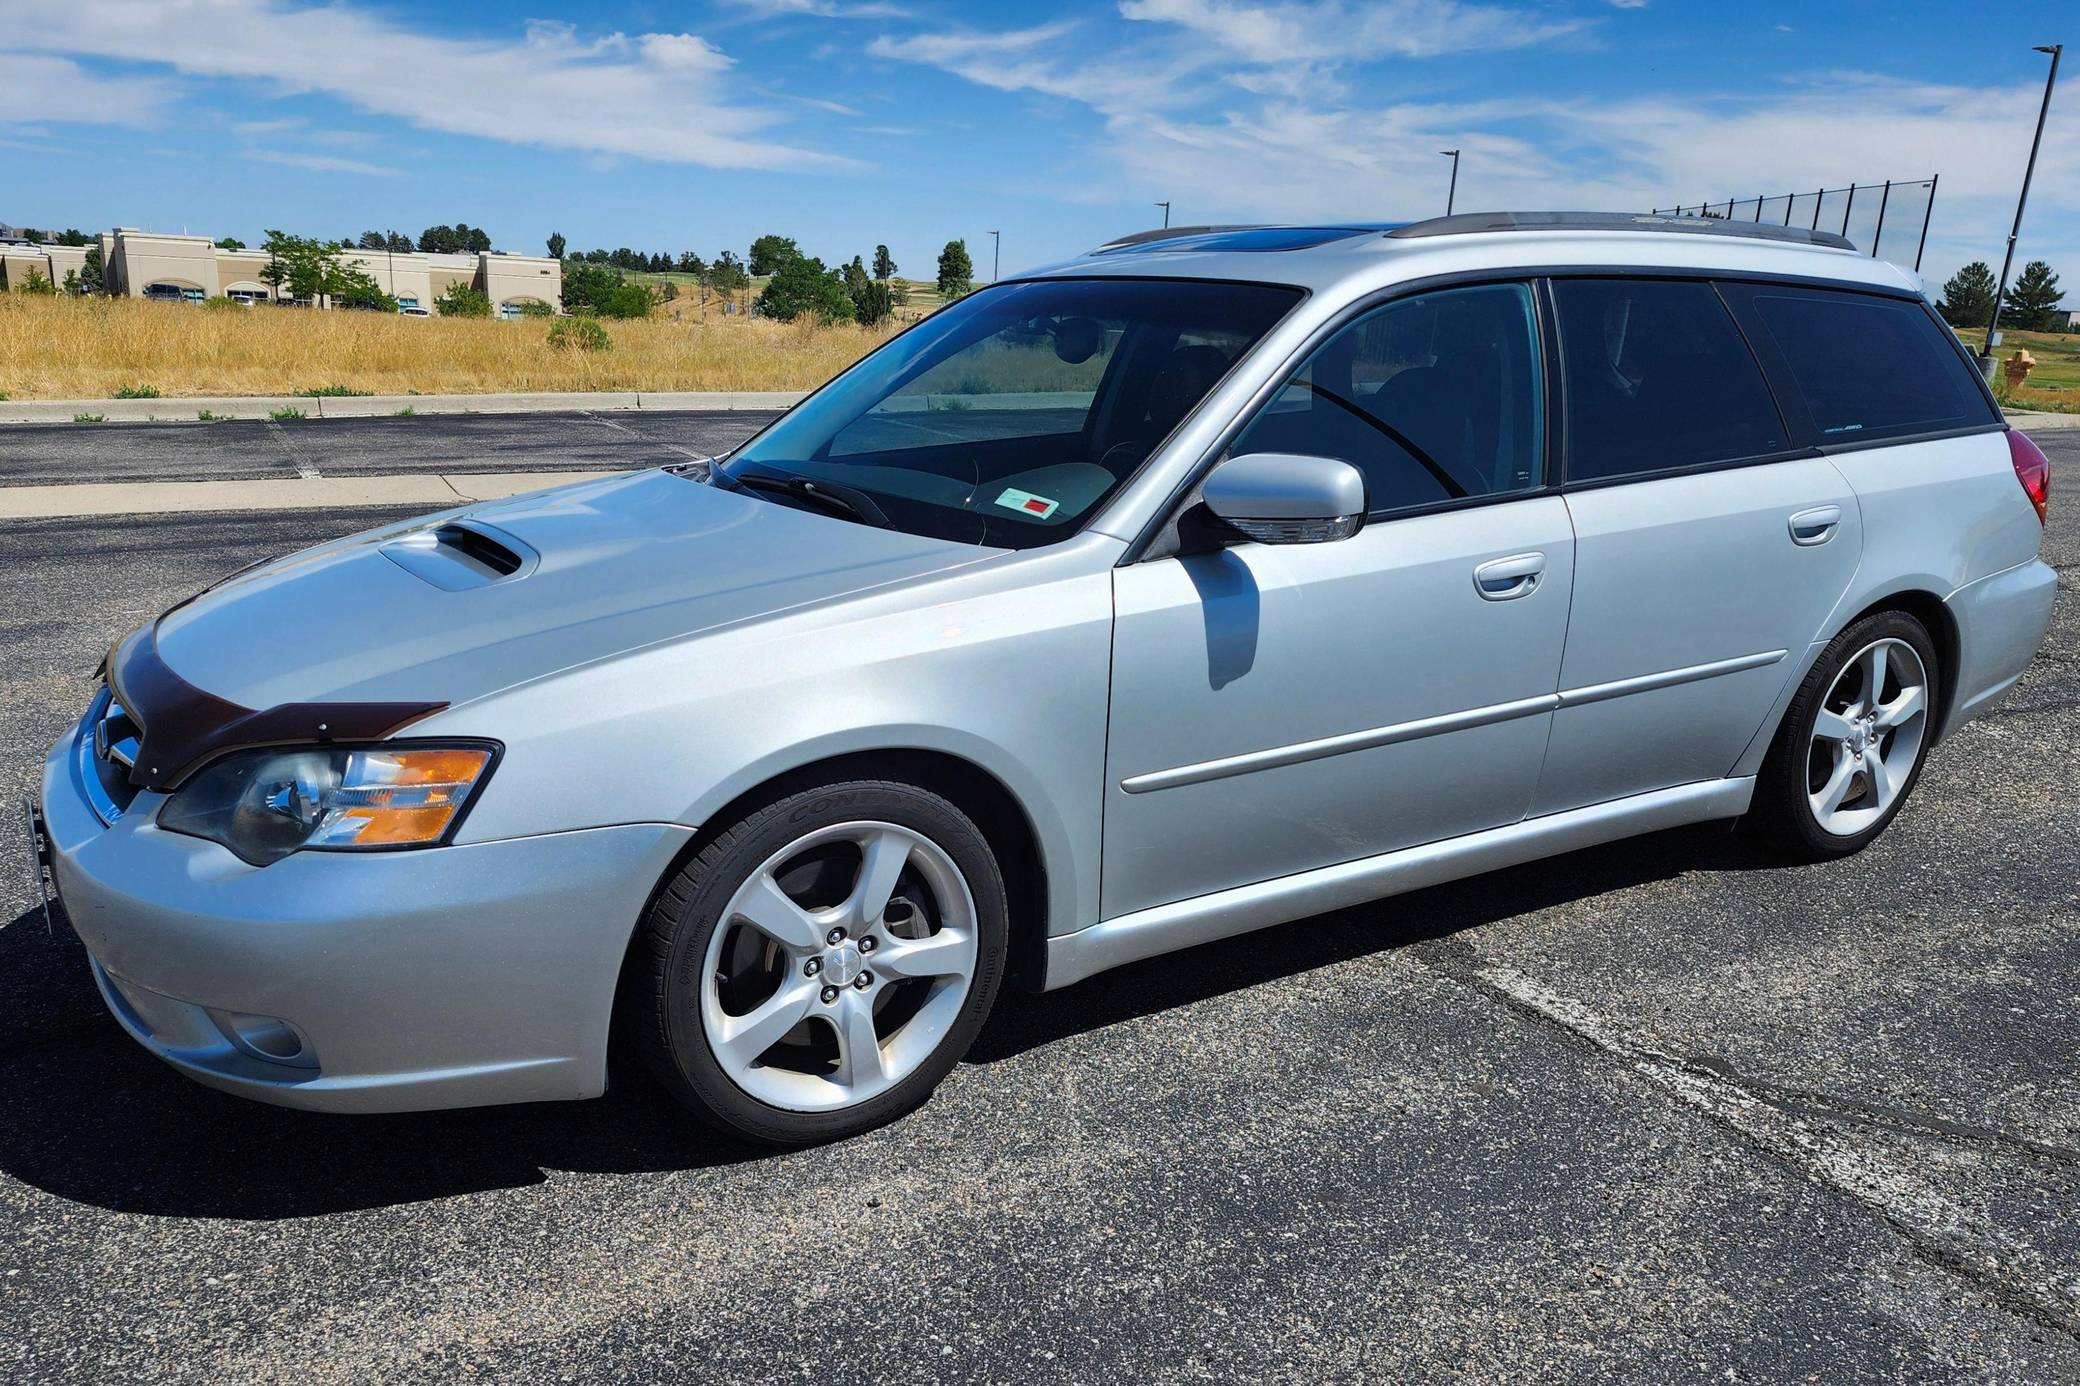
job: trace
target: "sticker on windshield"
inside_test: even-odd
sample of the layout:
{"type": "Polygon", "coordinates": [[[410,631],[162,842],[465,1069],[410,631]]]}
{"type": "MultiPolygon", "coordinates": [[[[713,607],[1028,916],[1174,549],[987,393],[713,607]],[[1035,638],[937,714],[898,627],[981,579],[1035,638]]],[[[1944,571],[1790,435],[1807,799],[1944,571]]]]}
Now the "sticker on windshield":
{"type": "Polygon", "coordinates": [[[1013,488],[1006,488],[996,499],[996,504],[1039,519],[1050,519],[1058,508],[1059,503],[1052,499],[1042,497],[1013,488]]]}

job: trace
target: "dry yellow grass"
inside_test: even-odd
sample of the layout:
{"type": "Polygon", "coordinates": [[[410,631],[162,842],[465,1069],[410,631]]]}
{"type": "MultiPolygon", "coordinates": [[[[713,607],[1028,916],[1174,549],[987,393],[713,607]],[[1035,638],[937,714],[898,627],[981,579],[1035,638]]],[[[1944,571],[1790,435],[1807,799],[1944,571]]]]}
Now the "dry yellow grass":
{"type": "Polygon", "coordinates": [[[125,388],[151,387],[167,398],[288,394],[332,386],[380,394],[529,391],[788,390],[817,386],[886,337],[883,331],[710,316],[707,322],[675,321],[662,312],[642,321],[604,321],[613,346],[597,353],[553,348],[546,343],[548,320],[410,319],[377,314],[268,308],[214,309],[131,300],[38,298],[0,293],[0,393],[15,400],[106,398],[125,388]]]}

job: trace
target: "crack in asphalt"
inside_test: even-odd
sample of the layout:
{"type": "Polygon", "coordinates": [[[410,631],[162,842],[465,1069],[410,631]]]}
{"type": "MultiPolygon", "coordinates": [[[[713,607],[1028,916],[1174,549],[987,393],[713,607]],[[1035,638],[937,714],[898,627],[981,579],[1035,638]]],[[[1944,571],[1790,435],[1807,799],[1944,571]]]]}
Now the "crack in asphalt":
{"type": "MultiPolygon", "coordinates": [[[[1816,1105],[1805,1109],[1717,1062],[1687,1058],[1662,1048],[1643,1032],[1627,1029],[1512,967],[1483,959],[1470,943],[1445,938],[1418,946],[1413,955],[1427,969],[1525,1017],[1600,1059],[1611,1060],[1701,1114],[1780,1165],[1872,1211],[1903,1237],[1921,1258],[1966,1282],[1985,1299],[2080,1342],[2080,1276],[2062,1273],[2036,1252],[1894,1164],[1874,1155],[1810,1118],[1830,1115],[1816,1105]]],[[[1910,1117],[1892,1129],[1951,1135],[1910,1117]]],[[[2028,1148],[2041,1144],[1994,1131],[1983,1133],[2028,1148]]],[[[2047,1145],[2030,1152],[2070,1159],[2075,1153],[2047,1145]]],[[[1829,1107],[1854,1108],[1851,1100],[1825,1099],[1829,1107]]]]}

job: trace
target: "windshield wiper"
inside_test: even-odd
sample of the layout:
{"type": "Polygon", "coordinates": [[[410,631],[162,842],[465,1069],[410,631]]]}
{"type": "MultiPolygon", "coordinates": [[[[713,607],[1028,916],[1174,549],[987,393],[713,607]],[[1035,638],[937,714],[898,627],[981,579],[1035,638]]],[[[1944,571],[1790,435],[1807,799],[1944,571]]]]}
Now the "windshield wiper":
{"type": "Polygon", "coordinates": [[[877,527],[891,528],[892,524],[886,514],[869,496],[855,488],[799,476],[770,476],[753,472],[746,472],[730,477],[737,487],[785,496],[810,503],[877,527]]]}

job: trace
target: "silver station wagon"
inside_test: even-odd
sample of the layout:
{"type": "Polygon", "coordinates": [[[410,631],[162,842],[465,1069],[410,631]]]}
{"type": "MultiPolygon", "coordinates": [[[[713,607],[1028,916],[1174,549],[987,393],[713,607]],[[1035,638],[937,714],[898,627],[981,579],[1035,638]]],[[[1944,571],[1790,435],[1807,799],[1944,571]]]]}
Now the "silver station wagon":
{"type": "Polygon", "coordinates": [[[610,477],[377,529],[239,572],[118,642],[82,721],[48,756],[40,803],[46,862],[113,1014],[145,1047],[204,1084],[290,1106],[365,1112],[596,1096],[607,1086],[610,1035],[725,1133],[788,1145],[857,1133],[919,1104],[970,1046],[1005,981],[1054,989],[1139,958],[1635,833],[1734,817],[1796,859],[1856,852],[1901,811],[1932,748],[2014,684],[2048,628],[2055,575],[2038,557],[2049,472],[1906,274],[1829,236],[1709,221],[1580,214],[1484,214],[1403,225],[1189,228],[1135,236],[967,297],[878,348],[725,459],[610,477]]]}

